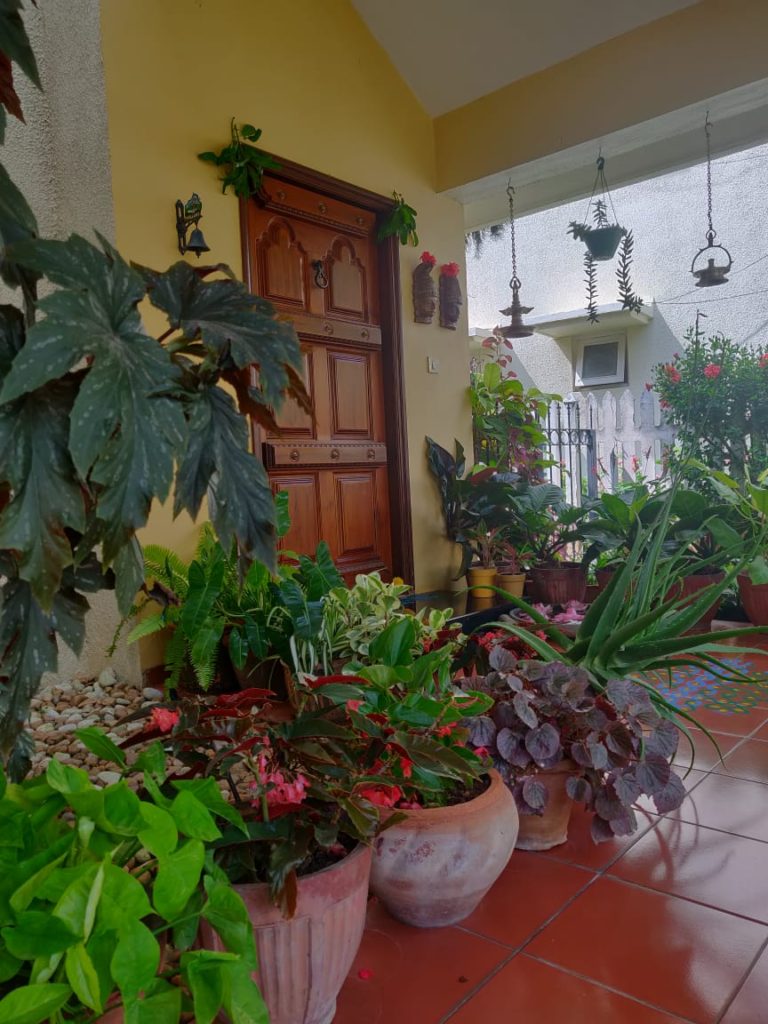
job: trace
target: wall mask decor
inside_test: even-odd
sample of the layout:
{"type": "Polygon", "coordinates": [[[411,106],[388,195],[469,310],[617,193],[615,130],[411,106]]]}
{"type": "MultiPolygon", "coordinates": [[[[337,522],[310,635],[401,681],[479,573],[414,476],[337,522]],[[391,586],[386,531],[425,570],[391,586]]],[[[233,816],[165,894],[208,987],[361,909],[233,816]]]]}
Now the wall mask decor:
{"type": "Polygon", "coordinates": [[[435,256],[425,250],[421,255],[419,264],[415,267],[412,277],[414,316],[415,323],[431,324],[437,307],[437,286],[432,276],[432,271],[437,261],[435,256]]]}
{"type": "Polygon", "coordinates": [[[460,268],[457,262],[450,262],[441,266],[439,285],[440,317],[440,326],[452,330],[456,330],[463,301],[458,277],[460,268]]]}

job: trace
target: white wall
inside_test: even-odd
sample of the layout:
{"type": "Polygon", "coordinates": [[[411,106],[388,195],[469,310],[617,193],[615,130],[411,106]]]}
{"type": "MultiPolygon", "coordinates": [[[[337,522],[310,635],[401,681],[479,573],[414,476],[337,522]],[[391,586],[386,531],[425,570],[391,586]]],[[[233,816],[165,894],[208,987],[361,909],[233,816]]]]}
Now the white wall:
{"type": "MultiPolygon", "coordinates": [[[[25,19],[40,70],[43,93],[34,88],[17,71],[15,81],[25,115],[26,125],[9,116],[5,144],[0,150],[0,159],[27,198],[37,218],[41,236],[63,238],[75,231],[92,239],[94,230],[114,240],[114,222],[101,45],[99,0],[45,0],[36,8],[26,4],[25,19]]],[[[80,660],[62,647],[58,675],[65,678],[78,674],[96,675],[110,663],[121,676],[136,680],[141,678],[137,647],[119,648],[112,662],[105,655],[119,618],[112,592],[90,596],[91,610],[86,621],[86,644],[80,660]]],[[[0,285],[0,301],[18,303],[18,296],[0,285]]]]}
{"type": "MultiPolygon", "coordinates": [[[[694,252],[706,242],[706,168],[704,164],[614,191],[613,198],[619,221],[633,231],[635,241],[634,288],[645,300],[656,299],[653,320],[646,326],[628,331],[628,385],[637,396],[655,365],[682,348],[684,331],[693,324],[697,307],[708,314],[701,327],[712,333],[720,331],[742,343],[758,343],[768,337],[768,290],[764,286],[768,257],[752,267],[751,262],[768,254],[768,146],[761,146],[713,162],[714,223],[719,239],[730,249],[734,264],[730,282],[715,289],[697,289],[689,271],[694,252]]],[[[586,201],[525,216],[516,222],[519,273],[523,283],[521,300],[535,308],[531,316],[552,314],[584,307],[583,246],[566,234],[569,221],[585,219],[586,201]]],[[[467,258],[469,327],[491,328],[503,320],[498,311],[509,303],[510,252],[507,232],[500,239],[486,239],[480,258],[467,258]]],[[[571,341],[536,336],[514,342],[516,370],[543,390],[563,393],[572,389],[571,341]]],[[[608,303],[616,300],[615,263],[599,265],[599,302],[608,303]]],[[[606,154],[606,171],[610,183],[610,154],[606,154]]],[[[595,324],[595,336],[609,331],[595,324]]]]}

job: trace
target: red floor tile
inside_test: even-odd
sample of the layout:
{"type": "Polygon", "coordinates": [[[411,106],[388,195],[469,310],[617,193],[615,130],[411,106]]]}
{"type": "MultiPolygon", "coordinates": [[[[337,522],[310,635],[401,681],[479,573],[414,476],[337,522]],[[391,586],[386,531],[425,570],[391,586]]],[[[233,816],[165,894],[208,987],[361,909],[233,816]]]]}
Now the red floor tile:
{"type": "Polygon", "coordinates": [[[569,900],[595,877],[594,873],[533,853],[515,851],[506,869],[474,913],[459,926],[512,947],[519,946],[569,900]]]}
{"type": "Polygon", "coordinates": [[[638,830],[633,836],[616,838],[597,844],[591,838],[590,829],[592,816],[579,805],[574,805],[568,832],[568,840],[563,844],[539,855],[599,871],[614,860],[646,831],[659,820],[656,815],[645,810],[636,810],[638,821],[638,830]]]}
{"type": "Polygon", "coordinates": [[[693,746],[685,735],[681,735],[679,746],[674,761],[675,765],[687,770],[691,763],[691,757],[693,753],[693,763],[692,767],[699,770],[708,771],[720,763],[721,757],[730,751],[741,741],[741,737],[724,733],[712,733],[717,745],[717,749],[707,736],[696,729],[692,734],[693,746]]]}
{"type": "Polygon", "coordinates": [[[673,1024],[680,1019],[648,1007],[520,953],[449,1020],[451,1024],[479,1024],[493,1021],[526,1024],[673,1024]]]}
{"type": "Polygon", "coordinates": [[[706,729],[712,732],[744,736],[748,735],[764,723],[768,717],[768,711],[763,707],[757,706],[746,712],[737,713],[720,711],[706,708],[698,708],[690,712],[693,718],[706,729]]]}
{"type": "Polygon", "coordinates": [[[762,954],[755,966],[722,1019],[722,1024],[760,1024],[768,1019],[768,950],[762,954]]]}
{"type": "Polygon", "coordinates": [[[703,903],[713,907],[768,923],[768,848],[760,842],[667,818],[630,848],[610,870],[610,874],[650,888],[703,903]]]}
{"type": "MultiPolygon", "coordinates": [[[[681,807],[669,817],[751,838],[768,842],[768,786],[755,782],[712,773],[688,795],[681,807]]],[[[768,849],[766,855],[768,864],[768,849]]]]}
{"type": "Polygon", "coordinates": [[[417,929],[400,923],[391,918],[382,906],[374,901],[369,908],[368,920],[361,947],[340,995],[334,1024],[436,1024],[510,953],[504,947],[455,928],[417,929]],[[372,976],[366,980],[360,979],[357,973],[362,969],[371,970],[372,976]]]}
{"type": "Polygon", "coordinates": [[[752,781],[768,783],[768,741],[757,739],[749,739],[744,741],[733,751],[725,755],[723,761],[714,768],[717,773],[752,781]]]}
{"type": "Polygon", "coordinates": [[[768,927],[678,898],[629,885],[612,878],[601,878],[578,898],[527,947],[527,952],[699,1024],[713,1024],[744,976],[768,934],[768,927]]]}

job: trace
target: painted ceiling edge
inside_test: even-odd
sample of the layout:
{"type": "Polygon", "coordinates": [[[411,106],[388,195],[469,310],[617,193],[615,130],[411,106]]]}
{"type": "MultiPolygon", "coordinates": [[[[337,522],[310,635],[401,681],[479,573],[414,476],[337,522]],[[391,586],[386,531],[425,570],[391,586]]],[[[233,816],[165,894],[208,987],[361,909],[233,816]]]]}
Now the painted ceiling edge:
{"type": "Polygon", "coordinates": [[[762,0],[703,0],[699,3],[642,26],[502,88],[434,119],[437,191],[443,192],[656,117],[766,77],[764,40],[768,34],[768,5],[762,0]],[[684,58],[695,53],[695,62],[684,58]]]}

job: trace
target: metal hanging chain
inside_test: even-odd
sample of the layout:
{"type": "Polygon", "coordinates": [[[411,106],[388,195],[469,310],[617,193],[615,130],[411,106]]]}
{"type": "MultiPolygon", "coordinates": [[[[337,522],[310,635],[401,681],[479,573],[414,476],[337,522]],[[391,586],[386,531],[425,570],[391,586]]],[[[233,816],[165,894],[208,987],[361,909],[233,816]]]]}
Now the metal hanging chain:
{"type": "Polygon", "coordinates": [[[605,159],[602,155],[602,149],[600,149],[596,164],[597,170],[587,208],[584,223],[588,225],[590,222],[590,213],[595,196],[599,188],[603,201],[607,198],[615,224],[619,223],[609,186],[604,171],[605,163],[605,159]]]}
{"type": "Polygon", "coordinates": [[[707,111],[705,118],[706,152],[707,152],[707,205],[708,227],[707,238],[711,246],[717,234],[713,227],[712,206],[712,185],[711,162],[711,133],[712,125],[709,119],[709,111],[707,111]]]}
{"type": "Polygon", "coordinates": [[[511,285],[516,285],[519,289],[520,283],[517,271],[516,246],[514,211],[514,197],[515,191],[510,179],[507,186],[507,193],[509,202],[510,220],[510,234],[512,265],[512,278],[511,285]]]}

